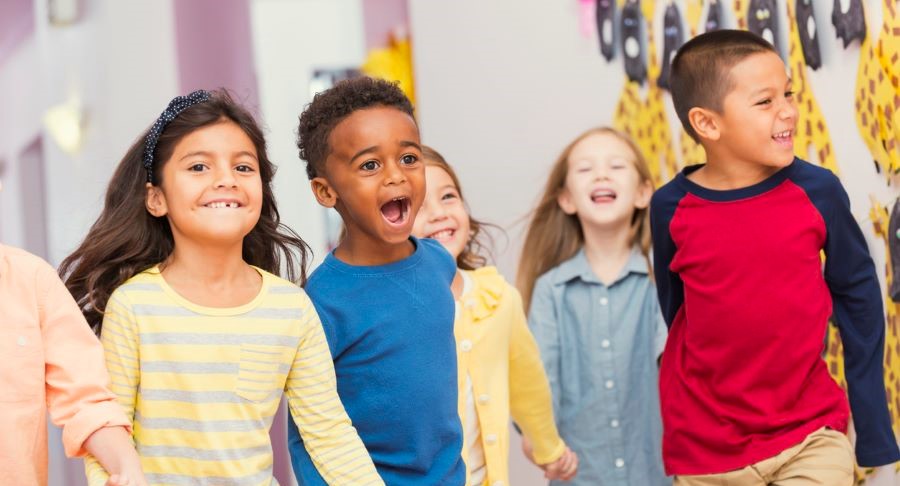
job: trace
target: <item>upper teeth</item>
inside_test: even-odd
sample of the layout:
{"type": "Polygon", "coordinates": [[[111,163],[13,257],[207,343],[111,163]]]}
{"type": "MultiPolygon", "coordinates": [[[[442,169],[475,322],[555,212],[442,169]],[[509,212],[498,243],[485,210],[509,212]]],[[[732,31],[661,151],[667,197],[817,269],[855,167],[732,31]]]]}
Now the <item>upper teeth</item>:
{"type": "Polygon", "coordinates": [[[453,230],[447,229],[448,230],[444,230],[431,234],[431,238],[440,240],[445,238],[449,238],[453,234],[453,230]]]}
{"type": "Polygon", "coordinates": [[[775,134],[774,137],[778,138],[782,138],[787,137],[791,135],[791,131],[789,130],[787,131],[780,132],[775,134]]]}
{"type": "Polygon", "coordinates": [[[224,202],[218,201],[220,202],[212,202],[205,205],[210,208],[239,208],[240,204],[237,202],[224,202]]]}

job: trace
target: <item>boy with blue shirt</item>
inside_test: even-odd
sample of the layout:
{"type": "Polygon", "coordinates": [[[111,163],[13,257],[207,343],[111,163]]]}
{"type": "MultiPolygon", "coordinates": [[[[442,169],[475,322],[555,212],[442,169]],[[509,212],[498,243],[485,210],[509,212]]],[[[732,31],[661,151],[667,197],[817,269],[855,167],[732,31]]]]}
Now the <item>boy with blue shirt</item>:
{"type": "Polygon", "coordinates": [[[854,455],[846,434],[852,409],[856,436],[856,461],[865,468],[889,464],[900,459],[887,408],[883,374],[885,324],[879,283],[863,235],[851,212],[847,194],[833,173],[794,157],[793,141],[798,115],[792,84],[782,61],[770,43],[747,31],[720,30],[700,35],[683,45],[673,60],[671,87],[674,106],[686,131],[703,146],[708,163],[686,168],[652,197],[651,208],[655,274],[660,303],[670,331],[661,366],[659,383],[663,422],[663,457],[667,473],[675,475],[675,486],[735,485],[740,486],[853,485],[854,455]],[[847,394],[833,381],[821,356],[828,319],[832,315],[843,337],[847,394]]]}
{"type": "MultiPolygon", "coordinates": [[[[457,408],[457,373],[455,343],[453,334],[454,302],[450,286],[456,271],[454,259],[436,241],[411,237],[412,226],[425,194],[425,180],[418,129],[409,100],[392,83],[366,77],[344,81],[319,94],[300,116],[298,144],[316,200],[323,206],[336,209],[345,224],[345,236],[310,277],[305,287],[320,317],[334,362],[339,396],[386,485],[462,485],[465,480],[465,467],[461,457],[462,431],[457,408]]],[[[295,423],[289,423],[289,446],[294,473],[301,485],[325,485],[304,447],[295,423]]]]}

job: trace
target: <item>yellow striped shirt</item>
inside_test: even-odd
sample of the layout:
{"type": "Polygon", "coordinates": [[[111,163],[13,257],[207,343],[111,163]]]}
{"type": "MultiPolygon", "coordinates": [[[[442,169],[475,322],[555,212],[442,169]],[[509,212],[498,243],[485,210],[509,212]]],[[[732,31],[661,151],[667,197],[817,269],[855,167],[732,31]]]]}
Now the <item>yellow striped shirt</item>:
{"type": "MultiPolygon", "coordinates": [[[[133,438],[150,485],[262,485],[277,484],[272,477],[273,454],[268,433],[283,392],[287,395],[289,408],[319,471],[329,484],[359,485],[383,484],[338,397],[330,352],[316,311],[302,288],[258,268],[264,282],[258,296],[248,304],[229,308],[208,308],[187,301],[166,284],[157,267],[136,275],[113,292],[105,312],[101,337],[114,392],[134,423],[133,438]]],[[[85,462],[90,485],[103,485],[107,477],[101,466],[90,456],[85,462]]]]}

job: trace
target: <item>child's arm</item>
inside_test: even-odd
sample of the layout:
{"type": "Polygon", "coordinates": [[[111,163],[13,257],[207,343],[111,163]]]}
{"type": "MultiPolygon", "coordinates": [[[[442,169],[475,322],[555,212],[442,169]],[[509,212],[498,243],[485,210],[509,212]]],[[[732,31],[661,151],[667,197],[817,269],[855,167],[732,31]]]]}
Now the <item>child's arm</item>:
{"type": "Polygon", "coordinates": [[[113,393],[107,388],[109,381],[101,347],[75,302],[52,268],[48,266],[38,273],[38,288],[43,294],[40,304],[41,331],[43,335],[48,411],[53,422],[63,428],[62,440],[66,454],[72,458],[95,452],[101,452],[111,472],[127,474],[135,484],[145,484],[133,445],[126,439],[130,432],[131,422],[117,402],[113,393]],[[118,437],[114,442],[98,441],[97,437],[118,437]]]}
{"type": "Polygon", "coordinates": [[[848,393],[857,437],[856,448],[858,463],[867,468],[900,461],[900,453],[892,430],[886,397],[883,372],[885,323],[881,289],[864,237],[850,210],[849,198],[835,176],[833,189],[829,195],[825,213],[826,223],[825,265],[824,276],[832,295],[834,316],[844,345],[845,369],[848,385],[848,393]]]}
{"type": "Polygon", "coordinates": [[[560,365],[560,349],[557,318],[552,298],[552,285],[548,279],[542,278],[537,280],[532,295],[528,320],[528,324],[538,345],[541,358],[551,391],[552,410],[559,411],[561,387],[560,365]]]}
{"type": "Polygon", "coordinates": [[[510,411],[514,421],[529,439],[532,445],[532,454],[536,464],[545,465],[561,459],[567,447],[559,434],[554,420],[551,390],[545,373],[537,343],[528,328],[524,314],[521,299],[517,291],[511,287],[507,287],[504,297],[512,301],[514,312],[512,317],[509,356],[510,411]]]}
{"type": "MultiPolygon", "coordinates": [[[[101,336],[106,363],[111,380],[111,390],[117,395],[119,408],[123,411],[129,420],[133,420],[139,377],[138,331],[137,324],[126,300],[127,296],[122,291],[117,291],[112,294],[107,304],[104,315],[101,336]]],[[[118,473],[102,462],[100,457],[92,453],[85,458],[86,475],[91,486],[98,486],[108,483],[110,473],[118,473]]],[[[131,474],[127,474],[132,481],[136,480],[131,474]]]]}
{"type": "Polygon", "coordinates": [[[123,427],[104,427],[93,433],[85,442],[84,449],[101,464],[106,471],[115,471],[106,482],[106,486],[143,486],[147,484],[141,468],[140,460],[134,448],[129,431],[123,427]]]}
{"type": "Polygon", "coordinates": [[[676,248],[669,229],[669,225],[677,207],[679,195],[662,189],[655,193],[651,201],[650,214],[653,254],[653,270],[660,306],[666,325],[670,327],[683,303],[683,283],[678,275],[669,269],[670,265],[675,254],[676,248]]]}
{"type": "Polygon", "coordinates": [[[369,454],[348,417],[337,393],[335,373],[330,352],[320,320],[312,304],[304,293],[306,302],[302,337],[286,383],[286,393],[291,414],[297,426],[304,445],[321,476],[329,485],[383,485],[369,454]]]}

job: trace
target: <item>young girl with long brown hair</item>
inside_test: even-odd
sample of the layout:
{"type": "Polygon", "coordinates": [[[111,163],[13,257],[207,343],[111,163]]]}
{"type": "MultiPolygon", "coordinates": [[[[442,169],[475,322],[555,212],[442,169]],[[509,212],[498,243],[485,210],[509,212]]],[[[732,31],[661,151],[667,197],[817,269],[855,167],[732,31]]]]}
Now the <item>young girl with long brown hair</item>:
{"type": "Polygon", "coordinates": [[[637,146],[624,134],[609,128],[594,128],[580,135],[565,148],[553,167],[543,195],[532,216],[524,244],[517,281],[529,312],[528,322],[536,338],[553,393],[554,410],[560,433],[580,459],[579,474],[569,485],[653,485],[672,484],[664,476],[661,458],[661,424],[657,387],[657,360],[664,346],[665,329],[649,267],[650,238],[648,208],[653,189],[649,169],[637,146]]]}
{"type": "Polygon", "coordinates": [[[528,329],[519,292],[500,275],[495,267],[486,265],[484,253],[487,248],[482,242],[484,224],[473,218],[466,207],[455,171],[438,152],[424,145],[421,152],[425,163],[426,193],[424,202],[416,217],[412,233],[418,238],[433,238],[440,242],[456,260],[457,271],[451,287],[456,303],[454,333],[457,344],[459,411],[464,433],[463,458],[467,467],[467,486],[509,484],[508,457],[510,415],[534,446],[533,457],[549,479],[570,479],[577,473],[578,459],[559,436],[554,420],[549,388],[534,338],[528,329]]]}
{"type": "MultiPolygon", "coordinates": [[[[317,313],[301,287],[276,276],[283,264],[289,278],[304,281],[308,247],[297,235],[280,224],[271,185],[275,166],[268,160],[263,134],[252,116],[226,93],[198,91],[172,101],[153,126],[131,146],[112,177],[102,212],[77,250],[60,266],[68,287],[102,341],[114,391],[134,424],[133,437],[149,484],[272,484],[273,456],[268,432],[282,395],[286,393],[290,411],[321,474],[332,484],[383,484],[337,396],[333,365],[317,313]]],[[[90,457],[86,468],[90,484],[101,484],[106,472],[90,457]]]]}

